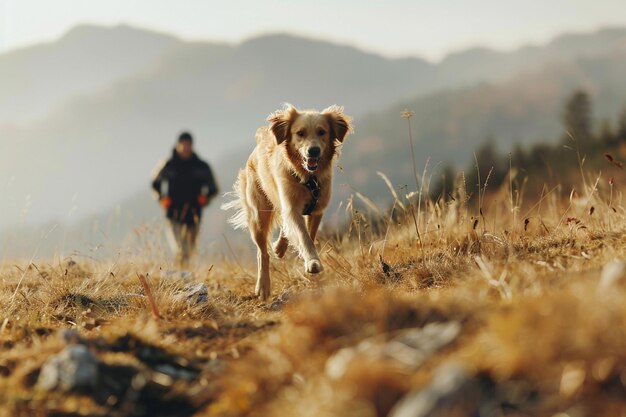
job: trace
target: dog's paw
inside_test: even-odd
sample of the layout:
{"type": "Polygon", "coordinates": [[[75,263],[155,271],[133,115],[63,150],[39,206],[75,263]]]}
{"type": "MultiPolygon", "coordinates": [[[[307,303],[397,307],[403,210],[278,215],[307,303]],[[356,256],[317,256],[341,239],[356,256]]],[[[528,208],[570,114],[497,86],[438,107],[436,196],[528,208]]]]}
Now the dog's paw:
{"type": "Polygon", "coordinates": [[[310,274],[317,274],[323,271],[323,267],[320,260],[316,259],[311,259],[313,260],[306,261],[305,264],[305,271],[310,274]]]}
{"type": "Polygon", "coordinates": [[[273,248],[274,253],[276,257],[280,259],[284,257],[288,248],[289,244],[289,241],[285,238],[281,237],[274,243],[273,248]]]}
{"type": "Polygon", "coordinates": [[[270,297],[271,294],[270,281],[261,280],[257,282],[255,290],[255,295],[258,296],[261,301],[265,301],[266,300],[270,297]]]}

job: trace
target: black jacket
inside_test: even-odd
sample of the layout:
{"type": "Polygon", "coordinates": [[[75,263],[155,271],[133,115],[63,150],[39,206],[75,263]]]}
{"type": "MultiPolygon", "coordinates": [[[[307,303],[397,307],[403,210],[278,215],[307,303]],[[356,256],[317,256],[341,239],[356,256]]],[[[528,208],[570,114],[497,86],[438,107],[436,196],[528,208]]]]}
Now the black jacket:
{"type": "Polygon", "coordinates": [[[152,187],[160,199],[166,197],[171,198],[171,204],[167,210],[167,217],[177,222],[189,224],[196,224],[200,221],[202,209],[198,199],[203,194],[209,201],[219,192],[211,170],[208,164],[200,159],[195,153],[187,160],[182,159],[174,149],[172,156],[158,172],[152,181],[152,187]]]}

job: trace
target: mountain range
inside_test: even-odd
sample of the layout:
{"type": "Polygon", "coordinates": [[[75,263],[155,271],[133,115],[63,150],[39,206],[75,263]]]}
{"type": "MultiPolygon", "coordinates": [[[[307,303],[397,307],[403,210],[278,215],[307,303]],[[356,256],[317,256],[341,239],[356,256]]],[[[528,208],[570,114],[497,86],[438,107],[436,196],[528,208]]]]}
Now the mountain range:
{"type": "MultiPolygon", "coordinates": [[[[355,119],[356,131],[345,143],[336,193],[338,201],[356,189],[381,201],[388,193],[375,171],[387,172],[395,185],[410,184],[412,173],[408,150],[406,121],[399,116],[405,108],[416,112],[411,119],[420,166],[430,157],[430,167],[467,163],[473,149],[489,137],[495,137],[500,148],[558,138],[560,131],[560,114],[565,98],[575,89],[584,88],[592,95],[596,119],[615,116],[626,103],[626,87],[622,79],[626,69],[626,28],[603,29],[593,33],[563,35],[544,45],[524,47],[510,53],[478,48],[452,54],[435,64],[418,58],[389,59],[348,46],[281,34],[260,36],[237,45],[182,41],[174,37],[124,26],[110,27],[80,26],[53,43],[0,54],[0,175],[1,209],[0,230],[5,230],[0,246],[4,253],[16,256],[51,225],[59,223],[70,246],[94,239],[95,226],[116,217],[118,224],[106,239],[117,243],[134,226],[159,215],[147,191],[148,175],[158,159],[167,157],[178,131],[189,128],[196,135],[198,152],[214,164],[224,192],[253,145],[253,133],[269,113],[288,101],[303,107],[322,108],[334,103],[342,104],[355,119]],[[120,216],[127,209],[137,215],[120,216]]],[[[223,215],[215,213],[207,223],[212,238],[221,234],[223,215]]],[[[48,238],[51,249],[58,241],[57,232],[48,238]]]]}

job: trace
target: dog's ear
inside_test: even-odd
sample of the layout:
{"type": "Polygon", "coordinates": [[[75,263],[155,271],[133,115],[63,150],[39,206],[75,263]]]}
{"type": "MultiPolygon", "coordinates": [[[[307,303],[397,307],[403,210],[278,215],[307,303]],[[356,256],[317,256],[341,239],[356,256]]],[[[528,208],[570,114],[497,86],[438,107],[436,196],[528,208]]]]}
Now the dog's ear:
{"type": "Polygon", "coordinates": [[[288,138],[291,124],[298,114],[298,110],[292,105],[287,103],[283,109],[275,112],[268,116],[267,120],[270,124],[270,129],[275,137],[278,145],[280,144],[288,138]]]}
{"type": "Polygon", "coordinates": [[[333,105],[323,110],[322,112],[328,119],[329,123],[331,127],[334,138],[332,139],[336,139],[340,142],[343,142],[345,136],[353,131],[352,121],[350,117],[344,114],[344,110],[342,106],[333,105]]]}

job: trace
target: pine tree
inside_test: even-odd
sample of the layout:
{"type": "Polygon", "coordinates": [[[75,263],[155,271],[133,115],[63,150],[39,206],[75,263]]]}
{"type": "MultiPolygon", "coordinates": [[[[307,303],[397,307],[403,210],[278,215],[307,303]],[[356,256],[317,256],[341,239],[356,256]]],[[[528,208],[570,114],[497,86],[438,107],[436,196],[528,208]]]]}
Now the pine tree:
{"type": "Polygon", "coordinates": [[[568,134],[572,136],[575,141],[582,144],[587,143],[593,138],[591,116],[591,101],[588,94],[584,91],[578,90],[571,95],[566,104],[563,120],[565,129],[568,134]]]}
{"type": "Polygon", "coordinates": [[[513,150],[511,154],[511,165],[516,168],[520,170],[525,170],[527,167],[527,156],[525,151],[519,143],[516,143],[513,150]]]}

